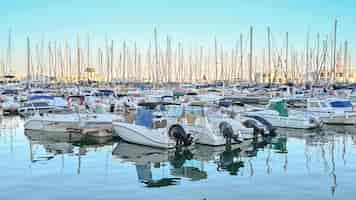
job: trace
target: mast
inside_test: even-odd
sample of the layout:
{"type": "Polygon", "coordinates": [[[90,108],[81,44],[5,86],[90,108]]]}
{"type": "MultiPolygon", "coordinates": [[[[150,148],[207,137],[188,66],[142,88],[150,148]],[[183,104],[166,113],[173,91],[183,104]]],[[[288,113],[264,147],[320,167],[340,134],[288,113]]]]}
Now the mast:
{"type": "Polygon", "coordinates": [[[135,79],[138,80],[137,75],[138,75],[137,64],[137,51],[136,40],[134,43],[134,65],[135,79]]]}
{"type": "Polygon", "coordinates": [[[6,76],[7,74],[8,76],[11,72],[12,58],[12,33],[11,29],[9,29],[8,36],[8,42],[7,57],[7,65],[5,69],[6,76]]]}
{"type": "Polygon", "coordinates": [[[253,68],[253,65],[252,67],[253,63],[253,28],[251,25],[250,30],[250,48],[249,63],[249,83],[252,83],[253,79],[252,75],[253,71],[252,72],[253,68]]]}
{"type": "Polygon", "coordinates": [[[348,74],[347,72],[348,64],[348,43],[349,42],[345,41],[344,46],[344,59],[343,68],[344,82],[348,81],[348,76],[347,78],[348,74]]]}
{"type": "Polygon", "coordinates": [[[158,72],[159,64],[158,49],[158,42],[157,29],[155,26],[154,31],[154,36],[155,52],[155,73],[156,71],[154,79],[156,81],[158,81],[158,77],[159,79],[158,75],[159,71],[158,72]]]}
{"type": "Polygon", "coordinates": [[[336,43],[337,35],[336,36],[337,32],[337,25],[338,21],[336,20],[335,19],[334,26],[334,36],[333,45],[334,43],[333,48],[333,61],[332,65],[333,69],[333,82],[337,81],[336,80],[336,50],[337,52],[336,47],[337,49],[336,45],[337,41],[336,43]]]}
{"type": "Polygon", "coordinates": [[[81,77],[81,60],[80,45],[79,36],[78,34],[77,41],[77,80],[79,84],[81,77]]]}
{"type": "Polygon", "coordinates": [[[271,59],[271,35],[270,28],[268,25],[267,29],[268,41],[268,81],[270,85],[271,83],[271,74],[272,76],[271,72],[272,74],[271,59]]]}
{"type": "Polygon", "coordinates": [[[88,33],[87,38],[87,68],[89,68],[91,64],[90,61],[90,37],[88,33]]]}
{"type": "Polygon", "coordinates": [[[110,66],[111,70],[110,68],[110,75],[111,81],[113,80],[114,76],[113,77],[114,71],[114,40],[111,40],[111,53],[110,66]]]}
{"type": "Polygon", "coordinates": [[[243,36],[241,32],[240,37],[240,81],[243,81],[244,76],[243,71],[243,48],[242,50],[243,44],[243,36]]]}
{"type": "Polygon", "coordinates": [[[225,68],[224,63],[224,54],[222,44],[221,47],[221,56],[220,54],[221,58],[219,59],[221,59],[220,63],[221,61],[221,65],[220,80],[222,80],[224,83],[225,79],[225,71],[224,66],[225,68]]]}
{"type": "Polygon", "coordinates": [[[288,58],[289,54],[288,56],[289,50],[289,36],[287,31],[286,34],[286,59],[285,61],[286,67],[285,71],[286,69],[286,74],[285,76],[287,82],[288,79],[288,66],[289,68],[288,63],[288,58]]]}
{"type": "Polygon", "coordinates": [[[30,51],[30,40],[28,36],[27,38],[27,88],[30,88],[31,74],[31,69],[30,71],[31,66],[30,51]]]}
{"type": "Polygon", "coordinates": [[[317,37],[317,47],[316,51],[317,49],[316,58],[316,67],[315,78],[316,80],[314,81],[318,82],[319,80],[320,73],[320,69],[321,67],[319,63],[320,49],[320,35],[318,32],[317,37]]]}
{"type": "Polygon", "coordinates": [[[218,55],[217,48],[217,40],[215,36],[215,81],[219,80],[218,79],[218,58],[216,57],[218,57],[217,53],[218,55]]]}
{"type": "Polygon", "coordinates": [[[125,82],[126,78],[126,51],[127,53],[126,48],[126,41],[124,41],[123,44],[123,54],[122,69],[122,78],[125,82]]]}
{"type": "Polygon", "coordinates": [[[106,59],[106,81],[109,82],[110,80],[110,53],[108,41],[108,37],[106,33],[105,41],[106,59]]]}
{"type": "Polygon", "coordinates": [[[309,76],[309,28],[307,34],[306,49],[306,62],[305,77],[305,84],[308,80],[309,76]]]}

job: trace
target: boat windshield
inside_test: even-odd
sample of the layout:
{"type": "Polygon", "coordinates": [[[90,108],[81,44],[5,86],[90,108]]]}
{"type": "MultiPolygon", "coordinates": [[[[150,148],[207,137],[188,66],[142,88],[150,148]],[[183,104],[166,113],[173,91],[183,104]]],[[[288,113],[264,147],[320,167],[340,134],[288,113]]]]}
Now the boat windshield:
{"type": "Polygon", "coordinates": [[[268,104],[268,109],[277,111],[278,112],[280,116],[288,117],[288,111],[286,107],[286,102],[285,100],[281,100],[279,101],[270,101],[269,106],[268,104]]]}

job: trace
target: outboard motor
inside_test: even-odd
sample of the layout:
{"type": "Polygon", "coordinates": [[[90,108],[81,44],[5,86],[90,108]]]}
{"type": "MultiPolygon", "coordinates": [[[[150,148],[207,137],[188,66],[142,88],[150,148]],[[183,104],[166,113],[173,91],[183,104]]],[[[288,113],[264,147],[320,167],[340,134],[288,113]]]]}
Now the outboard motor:
{"type": "Polygon", "coordinates": [[[169,136],[175,139],[176,141],[176,145],[179,146],[188,146],[192,144],[193,139],[190,134],[186,134],[185,130],[179,125],[175,125],[171,127],[169,131],[169,136]]]}
{"type": "Polygon", "coordinates": [[[232,139],[237,140],[237,137],[235,136],[234,135],[233,129],[231,125],[229,123],[225,122],[221,122],[219,125],[220,132],[226,140],[226,144],[231,144],[232,139]]]}
{"type": "Polygon", "coordinates": [[[264,135],[264,131],[263,128],[258,127],[258,126],[257,122],[251,119],[249,119],[247,120],[242,123],[245,127],[249,128],[253,128],[254,132],[254,135],[257,135],[261,133],[263,135],[264,135]]]}
{"type": "Polygon", "coordinates": [[[115,112],[115,104],[111,104],[110,107],[110,112],[113,113],[115,112]]]}
{"type": "Polygon", "coordinates": [[[269,134],[275,134],[276,128],[277,127],[273,127],[272,124],[265,119],[259,116],[247,116],[245,117],[251,118],[259,122],[265,126],[269,132],[269,134]]]}

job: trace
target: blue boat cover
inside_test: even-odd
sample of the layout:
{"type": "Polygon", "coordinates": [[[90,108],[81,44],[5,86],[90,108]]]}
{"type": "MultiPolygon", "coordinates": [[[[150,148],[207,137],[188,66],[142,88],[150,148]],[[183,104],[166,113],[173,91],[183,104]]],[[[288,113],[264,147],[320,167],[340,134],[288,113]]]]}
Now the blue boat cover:
{"type": "Polygon", "coordinates": [[[335,108],[343,108],[352,107],[352,105],[351,101],[334,101],[330,102],[330,105],[335,108]]]}
{"type": "Polygon", "coordinates": [[[31,100],[45,99],[52,100],[55,98],[53,96],[43,95],[34,95],[36,96],[32,96],[28,99],[31,100]]]}
{"type": "Polygon", "coordinates": [[[1,94],[4,95],[14,95],[18,94],[18,91],[17,90],[5,89],[7,90],[3,90],[1,94]]]}
{"type": "Polygon", "coordinates": [[[153,126],[153,115],[151,110],[148,110],[140,108],[137,111],[136,116],[136,120],[135,118],[136,124],[136,125],[145,126],[143,127],[152,128],[153,126]]]}

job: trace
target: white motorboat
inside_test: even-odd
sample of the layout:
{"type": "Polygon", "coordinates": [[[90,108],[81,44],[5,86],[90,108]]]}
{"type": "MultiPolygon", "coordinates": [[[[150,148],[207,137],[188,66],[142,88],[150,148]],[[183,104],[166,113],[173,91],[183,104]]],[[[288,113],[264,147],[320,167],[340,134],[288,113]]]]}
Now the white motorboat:
{"type": "Polygon", "coordinates": [[[56,97],[48,95],[34,95],[29,97],[27,101],[21,106],[18,109],[18,113],[22,116],[29,116],[33,115],[37,113],[43,113],[56,112],[68,110],[68,104],[66,100],[65,100],[61,97],[56,97]]]}
{"type": "Polygon", "coordinates": [[[64,113],[62,114],[37,114],[29,118],[24,124],[25,130],[39,131],[52,132],[65,132],[73,130],[88,129],[99,129],[103,131],[112,131],[112,122],[115,120],[121,120],[122,117],[109,114],[85,113],[64,113]]]}
{"type": "Polygon", "coordinates": [[[311,129],[320,127],[322,125],[320,119],[316,116],[312,115],[312,114],[300,111],[288,111],[286,107],[286,101],[282,99],[272,99],[265,110],[250,112],[245,113],[246,116],[255,116],[260,117],[266,120],[275,127],[287,128],[304,129],[311,129]]]}
{"type": "Polygon", "coordinates": [[[344,99],[329,99],[325,100],[319,99],[308,99],[307,102],[307,112],[311,113],[316,116],[318,116],[325,124],[340,125],[354,125],[356,122],[356,112],[353,112],[353,108],[352,103],[350,100],[344,99]]]}
{"type": "Polygon", "coordinates": [[[217,110],[210,110],[216,108],[208,108],[193,106],[194,107],[185,108],[185,122],[187,129],[194,133],[197,137],[196,143],[201,144],[213,146],[219,146],[229,144],[239,144],[247,141],[251,142],[254,137],[254,128],[244,126],[241,121],[237,119],[233,119],[225,116],[217,110]]]}
{"type": "MultiPolygon", "coordinates": [[[[165,148],[167,149],[176,147],[178,145],[182,145],[187,146],[192,144],[194,138],[191,132],[188,132],[182,124],[174,120],[163,117],[160,115],[154,117],[153,110],[143,108],[139,108],[137,111],[134,124],[125,122],[114,122],[113,125],[114,134],[119,137],[128,142],[142,145],[160,148],[165,148]]],[[[145,107],[154,107],[160,104],[158,103],[145,103],[145,107]]]]}

